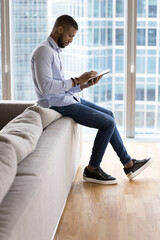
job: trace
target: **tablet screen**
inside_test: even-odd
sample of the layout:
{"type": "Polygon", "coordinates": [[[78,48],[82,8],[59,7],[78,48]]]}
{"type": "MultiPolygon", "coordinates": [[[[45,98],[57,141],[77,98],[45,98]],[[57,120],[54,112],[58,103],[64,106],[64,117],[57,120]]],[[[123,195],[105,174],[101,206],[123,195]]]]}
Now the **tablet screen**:
{"type": "Polygon", "coordinates": [[[102,76],[109,73],[110,71],[110,69],[108,69],[106,70],[101,72],[95,77],[90,78],[89,80],[93,79],[97,77],[102,76]]]}

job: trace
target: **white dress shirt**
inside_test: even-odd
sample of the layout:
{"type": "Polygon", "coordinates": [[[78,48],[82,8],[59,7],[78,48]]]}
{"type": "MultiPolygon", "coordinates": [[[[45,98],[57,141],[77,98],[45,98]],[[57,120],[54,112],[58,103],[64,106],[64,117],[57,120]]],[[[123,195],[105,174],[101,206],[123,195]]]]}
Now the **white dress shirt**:
{"type": "Polygon", "coordinates": [[[31,59],[31,70],[37,98],[37,102],[40,106],[48,108],[52,106],[66,106],[71,104],[80,102],[80,98],[74,93],[81,91],[80,86],[72,87],[72,80],[68,79],[66,80],[64,76],[63,65],[61,58],[61,50],[56,43],[51,37],[48,37],[46,41],[44,41],[38,45],[36,49],[33,51],[31,59]]]}

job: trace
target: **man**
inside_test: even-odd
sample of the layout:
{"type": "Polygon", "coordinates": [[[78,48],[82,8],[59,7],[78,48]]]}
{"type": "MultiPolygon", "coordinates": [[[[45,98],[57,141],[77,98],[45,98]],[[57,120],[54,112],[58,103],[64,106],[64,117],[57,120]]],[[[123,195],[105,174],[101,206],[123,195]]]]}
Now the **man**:
{"type": "Polygon", "coordinates": [[[128,154],[124,146],[121,138],[115,124],[113,113],[110,111],[78,97],[76,94],[84,89],[97,84],[101,77],[96,77],[98,72],[94,71],[85,72],[81,76],[68,79],[65,79],[63,70],[63,66],[61,56],[61,49],[67,47],[72,41],[78,30],[78,25],[72,17],[67,15],[58,16],[51,33],[47,40],[39,44],[32,54],[31,65],[33,80],[37,97],[37,102],[40,106],[53,109],[65,116],[72,118],[75,122],[85,126],[98,129],[97,135],[96,135],[89,164],[85,169],[83,175],[84,180],[96,183],[105,184],[116,184],[117,180],[103,171],[100,166],[105,150],[109,142],[110,142],[113,148],[119,157],[124,167],[124,171],[130,180],[133,178],[143,170],[151,163],[151,159],[136,160],[131,158],[128,154]],[[93,77],[93,81],[89,79],[93,77]]]}

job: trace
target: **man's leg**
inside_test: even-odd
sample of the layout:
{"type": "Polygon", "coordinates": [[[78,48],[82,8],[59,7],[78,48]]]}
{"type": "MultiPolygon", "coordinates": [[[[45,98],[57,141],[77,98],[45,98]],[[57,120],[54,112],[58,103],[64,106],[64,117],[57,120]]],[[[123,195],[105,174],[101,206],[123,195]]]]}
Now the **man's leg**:
{"type": "Polygon", "coordinates": [[[113,118],[107,114],[106,114],[88,106],[83,104],[77,103],[78,104],[73,104],[68,106],[62,107],[50,107],[53,109],[61,113],[63,116],[70,117],[77,123],[78,123],[84,126],[98,129],[98,131],[95,139],[94,144],[92,155],[90,162],[90,163],[93,167],[97,167],[99,166],[103,156],[106,148],[111,138],[115,128],[115,123],[113,118]]]}
{"type": "MultiPolygon", "coordinates": [[[[150,158],[141,160],[131,159],[131,158],[128,154],[118,131],[116,127],[115,128],[115,129],[110,140],[110,142],[112,146],[116,152],[119,157],[121,161],[124,166],[124,171],[127,176],[130,180],[132,179],[140,173],[148,166],[149,166],[152,161],[152,159],[150,158]]],[[[86,101],[82,99],[82,103],[88,106],[97,110],[105,113],[108,114],[114,118],[113,114],[112,112],[97,105],[93,103],[86,101]]]]}
{"type": "Polygon", "coordinates": [[[105,173],[103,171],[99,166],[101,162],[106,148],[109,142],[110,142],[120,159],[122,163],[125,167],[124,170],[126,174],[130,180],[138,174],[150,164],[150,159],[145,159],[141,161],[133,159],[129,156],[123,144],[122,140],[116,127],[115,126],[114,118],[112,112],[87,101],[81,99],[81,103],[74,104],[64,107],[51,107],[59,112],[64,116],[70,117],[76,122],[82,125],[93,128],[97,128],[98,130],[95,140],[89,165],[90,168],[86,168],[84,172],[89,176],[88,180],[99,183],[106,184],[112,184],[117,183],[116,179],[105,173]],[[97,181],[94,179],[98,178],[97,181]]]}
{"type": "Polygon", "coordinates": [[[104,113],[80,103],[76,103],[78,104],[73,104],[68,106],[62,107],[50,107],[53,109],[57,111],[63,115],[63,116],[70,117],[76,122],[87,127],[95,128],[99,130],[98,131],[94,142],[94,145],[91,158],[92,158],[92,162],[91,160],[89,166],[85,168],[84,174],[84,178],[85,180],[97,183],[106,184],[116,184],[117,180],[113,177],[104,172],[99,166],[101,162],[106,148],[111,138],[115,128],[115,124],[114,119],[110,116],[104,113]]]}
{"type": "MultiPolygon", "coordinates": [[[[113,148],[117,154],[120,159],[121,162],[124,166],[129,163],[132,159],[127,152],[120,135],[116,126],[115,127],[114,131],[110,140],[110,142],[113,148]]],[[[111,111],[101,107],[95,104],[85,100],[81,99],[82,103],[83,104],[100,112],[106,113],[105,114],[110,116],[114,119],[113,113],[111,111]]],[[[92,164],[92,156],[91,158],[91,166],[92,164]]],[[[95,153],[97,150],[98,149],[95,149],[95,153]]],[[[94,149],[93,150],[94,152],[94,149]]]]}

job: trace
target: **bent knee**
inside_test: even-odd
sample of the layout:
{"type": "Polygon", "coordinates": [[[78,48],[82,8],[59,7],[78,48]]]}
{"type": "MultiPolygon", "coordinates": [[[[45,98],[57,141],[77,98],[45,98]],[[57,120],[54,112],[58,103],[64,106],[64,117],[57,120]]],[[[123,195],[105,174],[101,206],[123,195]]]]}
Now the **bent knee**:
{"type": "MultiPolygon", "coordinates": [[[[116,126],[115,120],[113,118],[111,122],[111,127],[114,129],[116,126]]],[[[114,118],[114,115],[113,116],[114,118]]]]}
{"type": "Polygon", "coordinates": [[[116,125],[116,124],[113,118],[107,119],[109,118],[107,118],[103,125],[103,129],[114,129],[116,125]]]}
{"type": "Polygon", "coordinates": [[[112,111],[109,110],[108,114],[114,119],[114,115],[112,111]]]}

